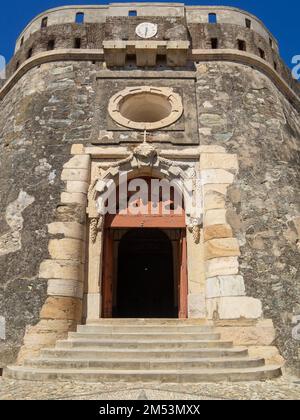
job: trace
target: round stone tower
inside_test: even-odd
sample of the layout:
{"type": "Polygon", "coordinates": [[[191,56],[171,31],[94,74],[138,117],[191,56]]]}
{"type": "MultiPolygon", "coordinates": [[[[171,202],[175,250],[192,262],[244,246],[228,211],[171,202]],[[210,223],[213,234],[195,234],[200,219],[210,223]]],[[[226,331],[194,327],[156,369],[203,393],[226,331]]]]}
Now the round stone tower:
{"type": "Polygon", "coordinates": [[[293,367],[297,365],[300,334],[296,330],[300,314],[299,257],[300,216],[297,204],[299,191],[298,160],[300,127],[299,112],[299,86],[280,57],[277,41],[260,20],[247,12],[229,7],[186,6],[179,3],[118,3],[102,6],[63,7],[47,11],[33,19],[19,36],[14,55],[7,67],[7,79],[0,91],[0,167],[1,171],[0,264],[0,367],[38,355],[43,348],[52,346],[79,325],[104,318],[173,318],[201,320],[213,326],[223,339],[248,348],[250,355],[262,357],[269,363],[278,364],[284,359],[293,367]],[[102,207],[109,182],[118,184],[120,172],[130,179],[143,179],[147,184],[153,179],[190,183],[192,196],[201,210],[196,215],[184,205],[184,216],[128,217],[103,215],[102,207]],[[146,282],[141,289],[135,279],[139,277],[140,261],[147,260],[156,267],[155,275],[145,274],[146,282]],[[140,251],[155,243],[162,251],[143,255],[140,251]],[[146,302],[143,290],[153,297],[152,305],[147,301],[142,309],[135,302],[146,302]]]}

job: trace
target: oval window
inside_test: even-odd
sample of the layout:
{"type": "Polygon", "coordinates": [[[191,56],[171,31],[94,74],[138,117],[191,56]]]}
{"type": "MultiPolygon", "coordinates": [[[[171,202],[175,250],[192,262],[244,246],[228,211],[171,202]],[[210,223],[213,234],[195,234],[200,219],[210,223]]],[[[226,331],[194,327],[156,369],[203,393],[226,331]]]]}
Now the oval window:
{"type": "Polygon", "coordinates": [[[144,87],[128,88],[114,95],[110,100],[108,109],[111,117],[119,124],[132,129],[145,130],[152,130],[165,127],[172,124],[180,118],[183,112],[181,97],[169,88],[160,88],[145,86],[144,87]]]}

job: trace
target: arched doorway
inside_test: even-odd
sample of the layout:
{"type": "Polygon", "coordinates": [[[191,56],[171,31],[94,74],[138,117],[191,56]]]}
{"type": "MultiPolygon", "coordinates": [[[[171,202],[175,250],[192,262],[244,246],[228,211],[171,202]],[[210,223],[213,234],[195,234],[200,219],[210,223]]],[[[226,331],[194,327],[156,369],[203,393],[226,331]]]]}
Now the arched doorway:
{"type": "Polygon", "coordinates": [[[118,247],[118,262],[116,284],[113,299],[115,303],[113,310],[113,315],[117,317],[137,317],[150,318],[154,317],[159,318],[177,317],[177,307],[176,296],[174,292],[175,285],[174,283],[173,252],[171,240],[163,230],[154,228],[148,229],[137,228],[135,229],[129,229],[122,237],[118,247]]]}
{"type": "MultiPolygon", "coordinates": [[[[102,287],[102,317],[147,317],[152,318],[172,317],[187,318],[187,273],[186,250],[186,230],[184,209],[179,215],[175,210],[173,197],[165,203],[161,197],[155,205],[159,210],[155,215],[147,212],[143,214],[126,214],[119,212],[114,215],[106,215],[104,229],[104,241],[102,287]],[[166,215],[162,210],[166,204],[172,210],[166,215]]],[[[149,196],[145,207],[149,209],[154,204],[149,196]]],[[[144,178],[150,186],[152,178],[144,178]]]]}

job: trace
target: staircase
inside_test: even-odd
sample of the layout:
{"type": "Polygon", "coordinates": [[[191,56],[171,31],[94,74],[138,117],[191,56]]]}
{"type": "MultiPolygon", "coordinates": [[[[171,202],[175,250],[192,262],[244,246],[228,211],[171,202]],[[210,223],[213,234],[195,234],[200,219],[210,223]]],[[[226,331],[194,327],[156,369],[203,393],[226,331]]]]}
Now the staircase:
{"type": "Polygon", "coordinates": [[[39,358],[27,360],[23,366],[11,366],[6,369],[5,376],[10,378],[26,380],[58,380],[62,381],[73,380],[93,382],[111,382],[115,381],[136,382],[158,381],[163,382],[205,382],[265,380],[275,378],[281,375],[281,369],[277,366],[266,366],[263,358],[249,358],[247,348],[234,348],[232,342],[221,341],[220,334],[215,333],[213,325],[201,320],[157,319],[100,319],[78,327],[77,332],[69,333],[68,339],[57,341],[55,348],[44,349],[39,358]]]}

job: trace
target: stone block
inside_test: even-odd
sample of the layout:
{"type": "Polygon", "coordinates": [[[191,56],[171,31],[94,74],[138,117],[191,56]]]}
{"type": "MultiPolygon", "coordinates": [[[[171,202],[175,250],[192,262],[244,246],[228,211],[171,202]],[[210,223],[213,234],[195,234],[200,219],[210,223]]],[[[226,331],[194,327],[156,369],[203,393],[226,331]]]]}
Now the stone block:
{"type": "Polygon", "coordinates": [[[229,185],[230,184],[205,184],[203,187],[204,196],[206,196],[208,194],[213,192],[222,195],[226,196],[227,194],[227,189],[229,185]]]}
{"type": "Polygon", "coordinates": [[[41,349],[54,346],[57,340],[64,339],[66,338],[69,331],[76,331],[76,324],[74,321],[62,320],[54,320],[46,319],[44,320],[40,320],[39,323],[34,326],[28,326],[25,333],[24,340],[24,345],[22,346],[18,356],[17,364],[23,363],[25,359],[31,358],[38,357],[41,349]]]}
{"type": "Polygon", "coordinates": [[[257,358],[264,358],[266,363],[266,365],[275,365],[284,366],[285,362],[285,360],[280,354],[277,347],[273,346],[250,346],[248,349],[249,355],[250,357],[257,358]]]}
{"type": "Polygon", "coordinates": [[[58,296],[73,297],[81,299],[83,296],[83,283],[76,281],[72,280],[56,279],[49,279],[48,282],[48,287],[47,292],[49,296],[58,296]]]}
{"type": "Polygon", "coordinates": [[[63,165],[63,168],[70,169],[81,169],[88,170],[90,163],[90,157],[89,155],[85,155],[81,154],[73,157],[67,162],[63,165]]]}
{"type": "Polygon", "coordinates": [[[201,170],[210,169],[223,169],[231,171],[235,173],[238,171],[238,162],[237,155],[233,154],[223,153],[202,153],[200,159],[200,168],[201,170]]]}
{"type": "Polygon", "coordinates": [[[212,209],[206,211],[204,217],[204,227],[212,225],[225,225],[226,223],[226,210],[224,209],[212,209]]]}
{"type": "Polygon", "coordinates": [[[50,239],[48,247],[50,255],[53,259],[74,260],[80,262],[82,261],[83,242],[76,239],[72,239],[67,238],[63,239],[50,239]]]}
{"type": "Polygon", "coordinates": [[[83,144],[73,144],[71,148],[71,155],[78,155],[85,154],[85,148],[83,144]]]}
{"type": "Polygon", "coordinates": [[[75,280],[82,281],[82,277],[83,267],[81,263],[77,261],[59,260],[60,259],[55,260],[47,259],[42,262],[40,266],[39,273],[39,277],[43,279],[53,279],[58,278],[56,279],[75,280]]]}
{"type": "Polygon", "coordinates": [[[201,179],[202,185],[211,184],[232,184],[234,180],[234,175],[230,172],[227,171],[223,169],[204,169],[206,170],[201,170],[201,179]]]}
{"type": "Polygon", "coordinates": [[[210,191],[204,195],[204,210],[217,209],[225,209],[225,195],[219,193],[214,191],[210,191]]]}
{"type": "Polygon", "coordinates": [[[204,113],[199,116],[199,121],[202,126],[211,127],[226,127],[227,123],[226,118],[222,116],[217,114],[208,113],[204,113]]]}
{"type": "Polygon", "coordinates": [[[231,324],[221,321],[216,323],[216,331],[221,334],[222,341],[232,340],[235,346],[271,346],[275,339],[275,329],[273,323],[271,319],[264,319],[256,321],[254,324],[247,325],[247,323],[239,321],[235,322],[233,320],[231,324]]]}
{"type": "Polygon", "coordinates": [[[61,203],[64,204],[77,204],[86,205],[87,203],[87,198],[86,194],[79,193],[75,193],[63,192],[61,195],[61,203]]]}
{"type": "Polygon", "coordinates": [[[89,182],[89,177],[90,175],[88,170],[86,169],[63,169],[61,176],[61,179],[64,181],[76,181],[89,182]]]}
{"type": "Polygon", "coordinates": [[[204,235],[204,240],[206,241],[217,238],[229,238],[233,236],[233,234],[231,226],[227,224],[214,224],[216,225],[212,225],[204,227],[203,231],[204,235]]]}
{"type": "Polygon", "coordinates": [[[101,294],[99,293],[89,293],[86,295],[87,307],[87,319],[92,320],[98,319],[101,315],[101,311],[100,309],[102,300],[101,299],[101,294]]]}
{"type": "Polygon", "coordinates": [[[206,300],[208,317],[210,319],[229,319],[238,319],[242,318],[251,319],[257,319],[262,317],[262,305],[260,300],[250,297],[246,297],[228,297],[212,298],[206,300]]]}
{"type": "Polygon", "coordinates": [[[200,153],[226,153],[226,149],[224,147],[217,145],[202,145],[198,147],[200,148],[199,149],[200,153]]]}
{"type": "Polygon", "coordinates": [[[67,238],[72,238],[77,239],[84,240],[85,229],[84,225],[80,224],[76,222],[54,222],[47,225],[48,227],[48,232],[52,235],[63,235],[67,238]]]}
{"type": "Polygon", "coordinates": [[[225,275],[238,274],[239,270],[239,266],[238,259],[237,257],[223,257],[221,258],[216,258],[206,261],[205,265],[206,277],[214,277],[220,275],[225,275]]]}
{"type": "Polygon", "coordinates": [[[206,316],[206,307],[205,298],[204,294],[189,294],[188,297],[188,317],[191,318],[205,318],[206,316]]]}
{"type": "Polygon", "coordinates": [[[222,296],[226,297],[235,296],[245,296],[245,287],[243,277],[239,275],[232,275],[230,276],[220,276],[208,278],[206,282],[206,297],[209,298],[222,297],[222,296]]]}
{"type": "Polygon", "coordinates": [[[217,239],[212,239],[204,243],[205,253],[205,259],[208,260],[220,257],[233,256],[239,256],[240,254],[239,244],[236,238],[221,238],[217,239]]]}
{"type": "Polygon", "coordinates": [[[56,209],[56,211],[55,216],[57,221],[68,222],[72,222],[74,221],[78,223],[83,224],[86,222],[86,203],[85,205],[73,203],[74,204],[60,204],[56,209]]]}
{"type": "Polygon", "coordinates": [[[71,193],[78,193],[87,194],[89,186],[89,184],[85,182],[79,181],[67,181],[66,186],[66,192],[71,193]]]}
{"type": "Polygon", "coordinates": [[[82,315],[82,302],[79,298],[65,297],[57,297],[49,296],[46,301],[42,308],[40,315],[41,319],[53,319],[53,320],[57,319],[66,320],[81,321],[82,315]]]}

